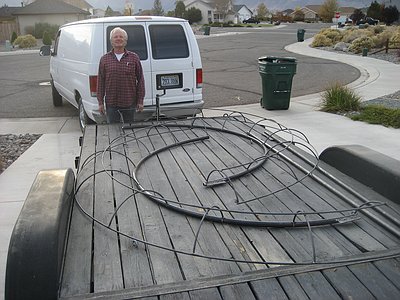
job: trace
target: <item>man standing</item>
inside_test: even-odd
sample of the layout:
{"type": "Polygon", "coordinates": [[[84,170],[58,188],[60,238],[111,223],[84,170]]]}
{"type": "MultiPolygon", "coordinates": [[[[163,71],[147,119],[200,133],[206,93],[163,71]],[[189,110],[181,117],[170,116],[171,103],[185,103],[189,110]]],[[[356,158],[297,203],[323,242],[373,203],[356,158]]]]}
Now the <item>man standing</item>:
{"type": "Polygon", "coordinates": [[[135,110],[139,112],[143,112],[143,104],[145,92],[144,78],[139,56],[135,53],[125,49],[128,38],[126,31],[119,27],[115,27],[110,33],[110,40],[113,49],[100,59],[97,86],[97,97],[99,105],[99,110],[101,114],[106,113],[108,123],[120,122],[120,113],[122,113],[124,122],[129,122],[133,121],[133,115],[135,110]],[[105,102],[106,110],[104,107],[105,102]]]}

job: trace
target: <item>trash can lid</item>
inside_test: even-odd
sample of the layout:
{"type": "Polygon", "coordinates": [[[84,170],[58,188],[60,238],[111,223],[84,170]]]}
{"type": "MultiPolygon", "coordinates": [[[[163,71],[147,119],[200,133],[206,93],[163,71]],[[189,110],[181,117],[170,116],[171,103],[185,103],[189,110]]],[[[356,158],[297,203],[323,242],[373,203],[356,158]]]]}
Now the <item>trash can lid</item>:
{"type": "Polygon", "coordinates": [[[268,56],[258,57],[258,61],[262,63],[263,62],[271,63],[288,62],[296,62],[296,58],[292,57],[284,57],[268,56]]]}

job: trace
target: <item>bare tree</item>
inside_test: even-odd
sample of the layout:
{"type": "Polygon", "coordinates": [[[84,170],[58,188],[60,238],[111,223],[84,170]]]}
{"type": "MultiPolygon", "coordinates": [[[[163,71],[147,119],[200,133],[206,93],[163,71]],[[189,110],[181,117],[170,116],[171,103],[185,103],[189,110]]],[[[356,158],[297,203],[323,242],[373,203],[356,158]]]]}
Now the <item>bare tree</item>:
{"type": "Polygon", "coordinates": [[[325,0],[325,1],[321,6],[320,10],[319,11],[319,15],[323,22],[332,22],[332,18],[333,18],[336,11],[338,11],[339,7],[337,0],[325,0]]]}
{"type": "Polygon", "coordinates": [[[220,15],[220,19],[225,20],[226,15],[228,14],[232,7],[233,3],[233,1],[231,0],[212,0],[212,2],[214,5],[216,12],[220,15]]]}

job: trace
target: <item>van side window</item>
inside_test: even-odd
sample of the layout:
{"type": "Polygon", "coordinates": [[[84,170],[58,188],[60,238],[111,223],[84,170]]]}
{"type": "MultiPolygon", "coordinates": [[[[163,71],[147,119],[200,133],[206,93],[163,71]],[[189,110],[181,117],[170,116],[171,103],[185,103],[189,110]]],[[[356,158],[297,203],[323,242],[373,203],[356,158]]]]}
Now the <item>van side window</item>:
{"type": "MultiPolygon", "coordinates": [[[[134,52],[139,56],[141,60],[147,60],[148,58],[147,48],[145,34],[143,26],[137,25],[130,25],[126,26],[119,26],[127,32],[128,36],[127,50],[134,52]]],[[[110,34],[111,30],[118,26],[107,26],[107,52],[111,51],[112,47],[110,41],[110,34]]]]}
{"type": "Polygon", "coordinates": [[[61,30],[59,30],[56,37],[53,51],[52,55],[55,56],[57,55],[57,52],[60,38],[61,32],[61,30]]]}
{"type": "Polygon", "coordinates": [[[185,58],[189,57],[189,50],[187,41],[185,33],[183,27],[179,25],[150,25],[149,27],[151,43],[152,51],[152,55],[154,59],[164,59],[185,58]]]}

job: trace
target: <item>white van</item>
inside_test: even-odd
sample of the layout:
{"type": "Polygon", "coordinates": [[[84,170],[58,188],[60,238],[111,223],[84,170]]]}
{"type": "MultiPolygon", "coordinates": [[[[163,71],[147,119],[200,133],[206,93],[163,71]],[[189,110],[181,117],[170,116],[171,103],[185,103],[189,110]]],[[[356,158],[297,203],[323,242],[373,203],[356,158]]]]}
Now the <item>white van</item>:
{"type": "Polygon", "coordinates": [[[152,16],[127,16],[123,17],[112,17],[93,19],[75,22],[61,26],[57,34],[54,48],[51,52],[50,69],[53,103],[56,107],[62,105],[62,97],[79,109],[80,123],[82,128],[89,122],[94,121],[98,123],[103,122],[105,118],[99,114],[96,95],[98,66],[101,56],[111,50],[110,31],[116,27],[122,27],[128,34],[128,40],[127,49],[139,55],[144,72],[146,93],[144,101],[144,112],[135,115],[141,119],[150,117],[156,113],[156,95],[160,95],[160,113],[168,117],[175,117],[191,115],[203,107],[204,102],[202,98],[202,65],[198,45],[192,30],[187,20],[175,18],[152,16]]]}

